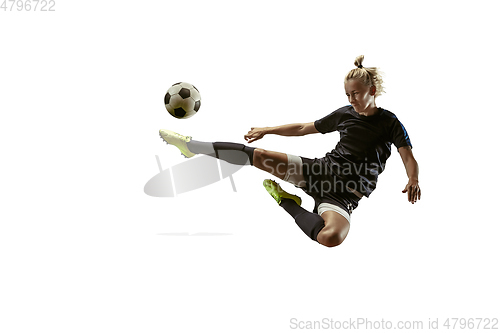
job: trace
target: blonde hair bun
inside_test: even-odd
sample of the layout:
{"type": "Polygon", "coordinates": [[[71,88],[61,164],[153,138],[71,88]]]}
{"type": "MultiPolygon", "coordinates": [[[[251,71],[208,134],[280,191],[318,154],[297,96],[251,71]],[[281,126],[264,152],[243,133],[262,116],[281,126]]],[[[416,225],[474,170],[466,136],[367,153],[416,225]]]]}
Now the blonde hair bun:
{"type": "Polygon", "coordinates": [[[363,67],[364,55],[360,55],[355,58],[354,64],[357,68],[352,69],[345,77],[344,82],[345,84],[349,80],[354,79],[358,80],[368,87],[375,86],[376,90],[375,95],[376,98],[385,92],[383,85],[382,72],[378,68],[374,67],[363,67]]]}

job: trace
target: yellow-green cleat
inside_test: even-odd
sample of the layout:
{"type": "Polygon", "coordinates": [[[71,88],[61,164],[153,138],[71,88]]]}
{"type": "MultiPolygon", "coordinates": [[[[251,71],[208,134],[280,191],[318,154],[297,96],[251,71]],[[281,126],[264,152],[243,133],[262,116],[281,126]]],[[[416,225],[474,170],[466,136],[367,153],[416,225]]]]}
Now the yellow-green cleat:
{"type": "Polygon", "coordinates": [[[187,142],[191,141],[191,137],[189,136],[183,136],[170,130],[160,129],[159,134],[160,132],[160,137],[168,144],[170,144],[175,146],[181,151],[182,155],[188,158],[192,157],[196,155],[189,150],[187,146],[187,142]]]}
{"type": "Polygon", "coordinates": [[[281,204],[281,200],[284,199],[289,199],[294,200],[300,207],[301,203],[301,198],[295,195],[290,194],[282,189],[279,184],[278,184],[272,180],[268,179],[266,179],[263,183],[264,186],[270,195],[276,200],[278,204],[281,204]]]}

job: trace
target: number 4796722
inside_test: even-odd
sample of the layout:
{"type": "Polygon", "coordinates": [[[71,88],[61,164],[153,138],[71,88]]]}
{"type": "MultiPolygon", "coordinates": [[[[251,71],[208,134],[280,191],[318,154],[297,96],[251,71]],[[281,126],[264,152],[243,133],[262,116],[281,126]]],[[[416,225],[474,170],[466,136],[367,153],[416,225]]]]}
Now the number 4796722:
{"type": "Polygon", "coordinates": [[[0,6],[0,10],[7,11],[55,11],[55,0],[3,0],[0,6]]]}

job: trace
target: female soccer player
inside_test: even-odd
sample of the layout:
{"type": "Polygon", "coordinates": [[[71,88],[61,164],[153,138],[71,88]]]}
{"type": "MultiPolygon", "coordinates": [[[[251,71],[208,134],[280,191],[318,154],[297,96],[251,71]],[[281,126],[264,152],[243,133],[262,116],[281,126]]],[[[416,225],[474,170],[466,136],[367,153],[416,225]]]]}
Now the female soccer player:
{"type": "Polygon", "coordinates": [[[384,170],[386,161],[391,153],[391,143],[396,146],[404,164],[409,180],[402,192],[407,193],[408,201],[413,204],[422,197],[418,182],[418,165],[413,155],[411,141],[403,125],[392,112],[376,106],[375,100],[383,91],[382,78],[377,68],[372,67],[366,68],[361,65],[365,56],[358,56],[355,60],[355,68],[348,72],[344,80],[345,89],[350,105],[342,107],[321,119],[309,123],[291,124],[274,127],[252,128],[244,137],[249,144],[269,134],[275,134],[285,136],[300,136],[316,133],[324,134],[338,130],[340,134],[340,139],[335,148],[322,158],[313,159],[251,147],[239,143],[217,142],[212,143],[196,141],[168,130],[160,130],[160,135],[167,143],[175,145],[187,157],[202,154],[210,155],[234,164],[250,164],[298,187],[314,198],[315,206],[312,213],[301,207],[301,198],[286,192],[277,183],[268,179],[264,181],[264,186],[271,195],[293,218],[302,231],[312,239],[327,247],[333,247],[342,243],[349,231],[351,214],[363,196],[369,197],[375,188],[378,176],[384,170]]]}

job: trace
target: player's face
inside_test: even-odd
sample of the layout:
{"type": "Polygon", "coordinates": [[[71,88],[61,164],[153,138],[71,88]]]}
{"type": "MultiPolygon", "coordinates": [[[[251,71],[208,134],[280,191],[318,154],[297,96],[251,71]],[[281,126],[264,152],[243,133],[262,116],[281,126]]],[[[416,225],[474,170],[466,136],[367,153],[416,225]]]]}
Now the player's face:
{"type": "Polygon", "coordinates": [[[345,85],[345,89],[349,102],[358,113],[363,113],[374,106],[374,96],[375,94],[374,87],[370,87],[365,85],[357,79],[352,79],[347,81],[345,85]]]}

